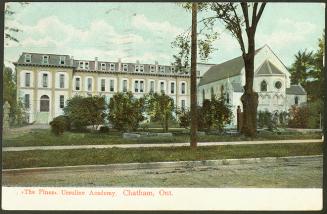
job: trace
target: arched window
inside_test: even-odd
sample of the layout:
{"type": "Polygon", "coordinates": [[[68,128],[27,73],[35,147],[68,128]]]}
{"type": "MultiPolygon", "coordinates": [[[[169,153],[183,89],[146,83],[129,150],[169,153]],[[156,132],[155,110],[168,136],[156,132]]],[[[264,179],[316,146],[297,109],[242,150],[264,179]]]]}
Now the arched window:
{"type": "Polygon", "coordinates": [[[262,81],[260,85],[260,90],[263,91],[267,91],[267,85],[266,81],[262,81]]]}
{"type": "Polygon", "coordinates": [[[40,99],[40,111],[43,112],[49,112],[49,97],[46,95],[42,95],[40,99]]]}
{"type": "Polygon", "coordinates": [[[211,92],[210,90],[211,94],[210,92],[211,98],[211,100],[214,96],[214,89],[215,88],[211,87],[211,92]]]}
{"type": "Polygon", "coordinates": [[[228,105],[230,101],[230,97],[228,92],[226,95],[226,101],[228,105]]]}
{"type": "Polygon", "coordinates": [[[225,96],[224,95],[224,86],[222,85],[220,90],[221,92],[221,97],[225,96]]]}
{"type": "Polygon", "coordinates": [[[299,102],[297,95],[294,99],[295,106],[296,105],[298,105],[298,100],[299,102]]]}

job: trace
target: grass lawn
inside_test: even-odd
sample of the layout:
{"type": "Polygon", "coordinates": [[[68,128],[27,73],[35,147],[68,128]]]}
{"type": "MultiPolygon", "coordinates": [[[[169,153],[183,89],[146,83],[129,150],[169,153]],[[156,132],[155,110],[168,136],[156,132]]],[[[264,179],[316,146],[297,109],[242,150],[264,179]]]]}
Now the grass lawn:
{"type": "MultiPolygon", "coordinates": [[[[32,132],[14,136],[3,136],[3,146],[42,146],[65,145],[97,145],[112,144],[110,145],[119,144],[135,144],[158,143],[174,143],[189,142],[189,135],[186,130],[180,129],[172,129],[170,130],[173,134],[173,137],[144,137],[133,139],[122,139],[122,133],[114,131],[107,133],[80,133],[66,132],[61,136],[56,136],[51,133],[50,130],[35,130],[32,132]]],[[[310,133],[306,134],[296,133],[284,133],[280,134],[264,133],[259,133],[256,138],[252,139],[241,136],[211,135],[199,136],[198,142],[210,142],[233,141],[256,140],[273,140],[296,139],[321,139],[321,133],[310,133]]],[[[153,132],[161,132],[160,128],[159,130],[149,130],[153,132]]]]}
{"type": "Polygon", "coordinates": [[[275,157],[288,156],[311,155],[321,155],[323,150],[323,143],[310,143],[306,144],[275,144],[253,145],[234,145],[197,147],[197,149],[192,149],[189,147],[177,147],[124,149],[120,148],[104,149],[87,149],[65,150],[28,151],[14,152],[3,152],[3,169],[14,168],[63,166],[82,165],[109,164],[114,163],[148,162],[171,161],[204,160],[216,159],[237,158],[262,157],[275,157]]]}

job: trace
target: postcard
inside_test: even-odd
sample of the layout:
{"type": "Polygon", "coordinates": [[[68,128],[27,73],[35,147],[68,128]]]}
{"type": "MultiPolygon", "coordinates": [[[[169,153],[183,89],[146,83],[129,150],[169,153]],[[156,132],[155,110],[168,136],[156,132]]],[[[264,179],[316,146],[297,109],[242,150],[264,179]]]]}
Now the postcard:
{"type": "Polygon", "coordinates": [[[205,210],[210,211],[235,210],[306,211],[323,209],[323,158],[325,109],[325,3],[226,2],[66,2],[4,2],[4,40],[2,146],[2,210],[205,210]]]}

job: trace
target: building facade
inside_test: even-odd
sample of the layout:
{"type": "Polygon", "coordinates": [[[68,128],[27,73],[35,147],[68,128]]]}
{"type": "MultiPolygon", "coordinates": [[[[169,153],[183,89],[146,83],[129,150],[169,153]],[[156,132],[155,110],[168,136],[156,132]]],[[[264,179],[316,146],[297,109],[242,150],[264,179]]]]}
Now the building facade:
{"type": "Polygon", "coordinates": [[[47,124],[55,117],[62,115],[67,100],[75,95],[88,96],[96,95],[105,96],[107,102],[109,102],[111,97],[118,92],[124,92],[131,91],[135,97],[141,97],[150,92],[163,92],[172,98],[177,108],[188,108],[190,105],[190,77],[189,73],[185,73],[177,72],[173,66],[161,65],[156,62],[153,64],[143,64],[138,61],[135,63],[129,63],[119,60],[115,62],[99,61],[97,57],[93,60],[77,60],[68,55],[64,55],[33,53],[26,53],[24,52],[15,63],[17,79],[17,90],[18,96],[23,102],[28,112],[28,119],[29,123],[47,124]]]}
{"type": "MultiPolygon", "coordinates": [[[[258,111],[268,111],[272,113],[288,112],[292,105],[304,105],[307,101],[307,93],[301,85],[291,85],[290,80],[291,75],[285,66],[268,45],[266,45],[255,51],[254,72],[254,79],[253,88],[259,95],[258,111]]],[[[231,126],[234,127],[237,125],[237,119],[236,117],[238,105],[242,109],[241,97],[244,91],[245,79],[245,70],[242,56],[241,56],[219,64],[211,66],[202,76],[198,85],[198,104],[201,105],[204,99],[211,99],[212,96],[219,97],[225,96],[226,102],[231,106],[233,114],[233,118],[231,126]]]]}

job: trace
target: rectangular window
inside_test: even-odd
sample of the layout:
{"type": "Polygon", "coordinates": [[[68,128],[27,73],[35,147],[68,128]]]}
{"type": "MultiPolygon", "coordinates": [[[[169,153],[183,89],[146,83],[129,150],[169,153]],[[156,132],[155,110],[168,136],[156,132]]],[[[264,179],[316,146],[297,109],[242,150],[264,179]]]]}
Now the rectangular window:
{"type": "Polygon", "coordinates": [[[104,92],[105,90],[105,79],[101,79],[101,91],[104,92]]]}
{"type": "Polygon", "coordinates": [[[101,70],[104,71],[106,70],[106,63],[101,63],[101,70]]]}
{"type": "Polygon", "coordinates": [[[127,80],[123,80],[123,89],[122,87],[123,91],[123,92],[127,92],[127,80]]]}
{"type": "Polygon", "coordinates": [[[114,92],[114,80],[111,79],[110,82],[110,92],[114,92]]]}
{"type": "Polygon", "coordinates": [[[181,100],[181,108],[184,109],[185,109],[185,100],[181,100]]]}
{"type": "Polygon", "coordinates": [[[89,62],[85,62],[84,65],[85,63],[85,69],[89,69],[89,62]]]}
{"type": "Polygon", "coordinates": [[[150,91],[148,92],[153,93],[154,92],[155,82],[154,81],[150,81],[150,91]]]}
{"type": "Polygon", "coordinates": [[[174,94],[175,92],[175,83],[173,82],[171,82],[170,90],[171,94],[174,94]]]}
{"type": "Polygon", "coordinates": [[[29,73],[25,73],[25,87],[30,87],[30,78],[31,74],[29,73]]]}
{"type": "Polygon", "coordinates": [[[150,72],[155,72],[155,66],[154,65],[150,65],[150,72]]]}
{"type": "Polygon", "coordinates": [[[134,92],[138,92],[139,90],[139,81],[136,80],[134,83],[134,92]]]}
{"type": "Polygon", "coordinates": [[[31,63],[31,54],[25,54],[25,63],[31,63]]]}
{"type": "Polygon", "coordinates": [[[135,72],[139,72],[139,65],[135,65],[135,72]]]}
{"type": "Polygon", "coordinates": [[[59,64],[61,65],[65,65],[65,61],[66,57],[64,56],[60,56],[60,58],[59,62],[60,60],[59,64]]]}
{"type": "Polygon", "coordinates": [[[140,81],[140,92],[144,92],[144,81],[140,81]]]}
{"type": "Polygon", "coordinates": [[[181,94],[185,94],[186,86],[187,85],[183,82],[181,85],[181,94]]]}
{"type": "Polygon", "coordinates": [[[110,71],[115,71],[115,64],[111,63],[110,64],[110,71]]]}
{"type": "Polygon", "coordinates": [[[79,63],[79,68],[82,69],[84,68],[84,63],[85,62],[81,61],[79,63]]]}
{"type": "Polygon", "coordinates": [[[49,62],[49,56],[43,56],[42,63],[44,64],[48,64],[49,62]]]}
{"type": "Polygon", "coordinates": [[[160,82],[160,90],[163,94],[165,91],[165,87],[164,82],[160,82]]]}
{"type": "Polygon", "coordinates": [[[60,80],[60,88],[64,88],[65,86],[64,87],[65,81],[65,75],[64,74],[60,74],[59,78],[60,80]]]}
{"type": "Polygon", "coordinates": [[[88,78],[87,81],[87,87],[88,91],[92,91],[92,78],[88,78]]]}
{"type": "Polygon", "coordinates": [[[27,107],[27,110],[30,106],[30,95],[29,94],[25,94],[24,99],[24,105],[26,109],[27,107]]]}
{"type": "Polygon", "coordinates": [[[139,65],[139,68],[140,72],[144,72],[144,65],[139,65]]]}
{"type": "Polygon", "coordinates": [[[128,70],[128,64],[123,64],[123,71],[127,72],[128,70]]]}
{"type": "Polygon", "coordinates": [[[42,77],[42,83],[43,87],[46,87],[44,88],[48,87],[48,74],[43,74],[42,77]]]}
{"type": "Polygon", "coordinates": [[[75,90],[80,90],[80,78],[79,77],[75,79],[75,90]]]}
{"type": "Polygon", "coordinates": [[[160,66],[159,69],[161,73],[164,73],[165,71],[165,67],[164,66],[160,66]]]}
{"type": "Polygon", "coordinates": [[[61,109],[64,108],[64,95],[60,95],[60,107],[61,109]]]}

